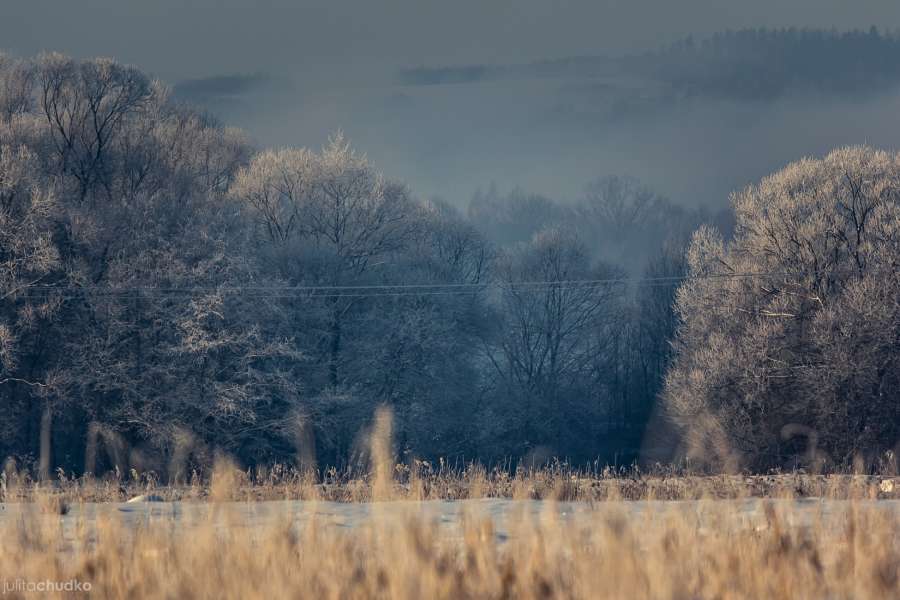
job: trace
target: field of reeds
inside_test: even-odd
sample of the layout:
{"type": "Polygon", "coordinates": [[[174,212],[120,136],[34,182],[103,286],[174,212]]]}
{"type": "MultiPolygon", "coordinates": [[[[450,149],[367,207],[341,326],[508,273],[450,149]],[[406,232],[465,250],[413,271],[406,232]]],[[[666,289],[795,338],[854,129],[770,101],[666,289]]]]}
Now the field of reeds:
{"type": "Polygon", "coordinates": [[[236,471],[214,477],[207,500],[211,509],[204,518],[190,522],[159,516],[128,525],[113,510],[101,517],[70,519],[60,514],[59,495],[35,491],[30,502],[0,521],[0,593],[9,598],[40,597],[34,585],[61,586],[55,597],[127,598],[640,598],[704,599],[897,598],[900,583],[900,510],[883,508],[897,501],[874,501],[862,498],[830,502],[806,521],[796,519],[789,502],[760,499],[760,510],[741,522],[733,518],[734,503],[708,498],[695,503],[659,502],[635,515],[628,500],[612,499],[589,506],[575,519],[563,519],[550,498],[537,514],[523,511],[503,524],[504,534],[498,536],[497,523],[475,502],[467,502],[458,528],[451,531],[416,509],[426,503],[407,502],[401,517],[381,517],[376,502],[368,520],[351,528],[337,527],[326,518],[312,518],[299,525],[288,513],[248,532],[235,511],[236,471]]]}
{"type": "MultiPolygon", "coordinates": [[[[508,470],[501,467],[487,468],[476,463],[462,467],[439,469],[427,463],[417,462],[412,465],[396,464],[389,471],[388,484],[376,485],[375,472],[331,471],[323,473],[281,465],[247,470],[233,469],[228,497],[235,501],[314,500],[337,502],[367,502],[375,500],[464,500],[496,498],[595,502],[611,500],[681,500],[767,498],[900,499],[900,477],[884,474],[841,473],[817,474],[800,471],[763,474],[701,474],[671,469],[641,470],[635,467],[590,471],[559,464],[533,469],[508,470]]],[[[42,495],[56,498],[62,503],[93,502],[124,502],[139,495],[152,495],[168,501],[207,501],[214,492],[212,473],[197,473],[185,482],[163,483],[151,473],[121,477],[109,476],[101,478],[68,476],[61,472],[51,481],[40,482],[26,474],[11,470],[0,474],[0,502],[30,502],[42,495]]]]}
{"type": "Polygon", "coordinates": [[[9,467],[2,475],[4,500],[0,507],[0,596],[12,598],[348,598],[422,598],[773,599],[900,599],[900,481],[895,474],[841,474],[699,475],[660,469],[644,473],[633,469],[577,470],[562,464],[513,471],[470,465],[460,468],[420,463],[395,465],[385,439],[373,438],[371,468],[363,473],[302,471],[283,467],[246,471],[222,459],[208,473],[194,473],[185,481],[162,486],[151,473],[75,479],[61,472],[53,482],[37,482],[9,467]],[[331,517],[345,502],[367,502],[365,516],[348,526],[331,517]],[[247,521],[247,507],[282,506],[265,520],[247,521]],[[440,513],[449,506],[459,507],[451,524],[440,513]],[[489,508],[504,505],[502,522],[489,508]],[[114,505],[139,494],[144,501],[114,505]],[[191,506],[205,509],[188,519],[191,506]]]}

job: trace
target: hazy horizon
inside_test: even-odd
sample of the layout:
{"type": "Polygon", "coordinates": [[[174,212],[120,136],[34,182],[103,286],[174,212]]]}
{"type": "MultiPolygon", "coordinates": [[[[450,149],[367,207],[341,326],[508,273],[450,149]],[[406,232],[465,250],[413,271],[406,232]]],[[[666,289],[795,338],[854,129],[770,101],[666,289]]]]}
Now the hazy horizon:
{"type": "Polygon", "coordinates": [[[2,48],[21,57],[54,50],[78,57],[109,56],[137,66],[173,86],[179,96],[207,108],[227,123],[242,127],[259,146],[320,146],[339,128],[386,173],[409,183],[415,194],[465,206],[475,190],[496,184],[502,191],[518,187],[562,200],[576,200],[587,181],[609,174],[632,175],[681,204],[724,206],[729,194],[790,161],[809,155],[819,156],[836,146],[867,143],[892,149],[900,127],[892,117],[900,101],[896,86],[856,95],[794,90],[769,98],[720,98],[702,94],[671,100],[645,78],[584,76],[576,71],[546,78],[527,71],[514,76],[422,85],[403,77],[409,69],[438,70],[448,67],[500,67],[576,57],[618,57],[658,49],[693,34],[699,41],[720,31],[760,27],[865,30],[874,25],[884,32],[900,27],[900,7],[878,2],[800,1],[787,6],[773,0],[751,4],[693,0],[674,6],[660,0],[633,2],[566,2],[562,7],[536,1],[477,3],[467,0],[449,6],[397,1],[378,6],[352,2],[305,2],[302,6],[277,0],[247,5],[241,2],[204,0],[133,5],[103,0],[58,6],[50,1],[12,2],[0,24],[2,48]],[[57,18],[45,20],[51,5],[57,18]]]}

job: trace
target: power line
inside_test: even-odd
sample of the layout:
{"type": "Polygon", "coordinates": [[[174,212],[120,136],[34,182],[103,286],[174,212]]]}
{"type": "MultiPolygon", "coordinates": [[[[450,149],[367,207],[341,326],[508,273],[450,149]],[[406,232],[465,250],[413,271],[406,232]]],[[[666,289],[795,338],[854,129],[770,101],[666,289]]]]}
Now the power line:
{"type": "Polygon", "coordinates": [[[371,285],[230,286],[214,287],[210,286],[170,287],[137,286],[133,287],[73,286],[34,285],[10,294],[24,298],[45,298],[50,295],[62,299],[77,299],[86,295],[124,299],[143,299],[151,297],[177,297],[207,294],[237,294],[248,297],[271,298],[352,298],[459,295],[471,295],[490,289],[504,290],[509,289],[540,292],[549,289],[563,289],[567,290],[588,289],[608,285],[634,285],[640,287],[663,287],[687,281],[700,280],[721,280],[797,276],[805,274],[801,272],[746,272],[742,273],[713,273],[698,275],[665,276],[636,278],[621,277],[583,280],[555,280],[500,282],[375,284],[371,285]]]}

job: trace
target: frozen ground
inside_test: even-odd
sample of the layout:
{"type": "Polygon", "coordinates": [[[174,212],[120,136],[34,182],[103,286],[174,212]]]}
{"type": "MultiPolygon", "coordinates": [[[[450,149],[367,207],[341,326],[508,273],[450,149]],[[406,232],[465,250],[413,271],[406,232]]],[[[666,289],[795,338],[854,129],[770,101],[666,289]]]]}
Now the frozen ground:
{"type": "Polygon", "coordinates": [[[771,525],[767,513],[773,509],[788,527],[804,527],[820,520],[830,526],[840,526],[854,508],[868,508],[889,513],[900,520],[900,500],[859,501],[854,504],[839,500],[777,500],[759,499],[710,501],[556,502],[533,500],[485,499],[481,500],[451,501],[352,503],[291,501],[269,501],[212,503],[192,502],[150,502],[81,504],[73,505],[65,516],[48,514],[29,504],[0,504],[0,528],[38,521],[51,528],[62,527],[66,541],[73,541],[91,530],[99,517],[112,517],[131,529],[145,527],[183,531],[190,525],[212,522],[218,527],[247,529],[248,534],[290,522],[301,528],[312,520],[327,527],[350,531],[374,522],[382,527],[400,523],[410,516],[439,525],[450,538],[459,536],[461,523],[468,518],[491,518],[498,543],[510,542],[513,524],[526,520],[555,520],[578,527],[589,527],[611,517],[621,517],[647,526],[675,515],[702,530],[709,528],[763,529],[771,525]]]}

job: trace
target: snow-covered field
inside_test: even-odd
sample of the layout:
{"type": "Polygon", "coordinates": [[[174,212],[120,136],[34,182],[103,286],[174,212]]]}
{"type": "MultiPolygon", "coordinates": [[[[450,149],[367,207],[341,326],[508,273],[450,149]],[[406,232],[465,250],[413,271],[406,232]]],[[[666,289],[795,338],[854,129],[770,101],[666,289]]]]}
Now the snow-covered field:
{"type": "Polygon", "coordinates": [[[250,534],[289,523],[299,528],[311,523],[339,530],[354,530],[368,525],[387,526],[404,523],[412,518],[441,527],[450,538],[461,535],[463,523],[468,519],[490,519],[498,544],[512,540],[511,531],[522,531],[517,525],[528,522],[552,522],[579,527],[589,527],[598,520],[627,519],[646,527],[673,518],[695,524],[700,531],[710,528],[764,529],[772,526],[774,514],[782,526],[800,528],[816,525],[841,526],[856,509],[873,508],[900,519],[900,500],[847,501],[810,499],[797,500],[749,499],[743,500],[683,501],[553,502],[536,500],[483,499],[458,501],[407,501],[360,503],[314,502],[305,501],[203,502],[146,502],[73,504],[65,515],[46,514],[32,504],[0,504],[0,527],[37,520],[50,527],[61,526],[66,540],[72,540],[99,521],[120,523],[129,528],[145,527],[178,530],[189,526],[213,522],[216,526],[246,529],[250,534]]]}

